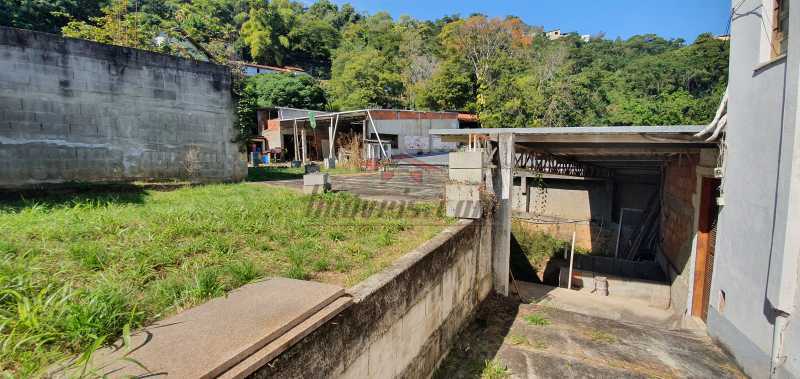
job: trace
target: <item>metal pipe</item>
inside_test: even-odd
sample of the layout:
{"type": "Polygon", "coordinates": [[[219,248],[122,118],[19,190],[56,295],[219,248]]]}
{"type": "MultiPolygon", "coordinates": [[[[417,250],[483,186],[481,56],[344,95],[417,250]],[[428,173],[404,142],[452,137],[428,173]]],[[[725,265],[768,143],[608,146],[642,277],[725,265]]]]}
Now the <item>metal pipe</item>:
{"type": "Polygon", "coordinates": [[[378,142],[380,148],[383,156],[387,158],[389,158],[388,157],[384,148],[379,134],[377,130],[373,119],[369,110],[367,110],[367,114],[369,118],[372,128],[376,135],[378,142]]]}
{"type": "Polygon", "coordinates": [[[789,314],[779,310],[775,309],[776,315],[774,323],[770,367],[770,378],[775,378],[779,377],[778,370],[783,364],[786,358],[783,354],[783,341],[784,333],[789,321],[789,314]]]}
{"type": "Polygon", "coordinates": [[[577,233],[573,232],[570,256],[569,268],[568,285],[567,289],[571,289],[573,270],[574,257],[575,245],[576,234],[577,233]]]}
{"type": "Polygon", "coordinates": [[[618,232],[615,247],[615,251],[614,256],[615,260],[618,258],[619,246],[620,239],[621,235],[622,227],[623,213],[624,215],[625,208],[621,208],[620,210],[620,214],[618,226],[618,232]]]}

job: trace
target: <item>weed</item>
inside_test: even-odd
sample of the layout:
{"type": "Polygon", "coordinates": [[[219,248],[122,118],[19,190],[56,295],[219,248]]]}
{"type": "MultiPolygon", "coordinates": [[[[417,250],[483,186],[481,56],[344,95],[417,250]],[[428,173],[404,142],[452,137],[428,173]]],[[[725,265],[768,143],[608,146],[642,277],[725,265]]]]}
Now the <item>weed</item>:
{"type": "Polygon", "coordinates": [[[541,326],[546,326],[550,325],[550,320],[539,314],[535,313],[532,313],[534,314],[527,315],[523,317],[523,318],[528,325],[541,326]]]}
{"type": "Polygon", "coordinates": [[[4,241],[0,241],[0,256],[7,255],[12,255],[17,253],[17,250],[15,246],[8,242],[4,241]]]}
{"type": "Polygon", "coordinates": [[[502,363],[495,359],[485,361],[483,369],[481,373],[481,379],[499,379],[506,378],[510,376],[510,372],[502,363]]]}
{"type": "Polygon", "coordinates": [[[203,269],[196,274],[194,278],[194,287],[190,289],[193,299],[200,301],[222,295],[223,291],[223,287],[219,279],[219,275],[216,269],[211,268],[209,269],[203,269]]]}
{"type": "Polygon", "coordinates": [[[526,337],[517,335],[514,335],[510,336],[509,340],[512,345],[527,345],[528,341],[526,337]]]}
{"type": "Polygon", "coordinates": [[[589,334],[592,341],[604,343],[609,344],[613,344],[617,342],[617,338],[614,335],[600,331],[593,331],[589,334]]]}
{"type": "Polygon", "coordinates": [[[233,286],[236,287],[252,282],[260,276],[259,271],[253,263],[249,261],[240,261],[231,263],[227,266],[227,270],[233,278],[233,286]]]}
{"type": "Polygon", "coordinates": [[[540,340],[534,340],[533,342],[529,343],[529,345],[537,349],[543,350],[547,349],[549,345],[548,346],[547,342],[540,340]]]}
{"type": "Polygon", "coordinates": [[[395,241],[395,234],[397,233],[391,230],[381,232],[378,236],[378,245],[382,247],[384,247],[392,245],[395,241]]]}
{"type": "Polygon", "coordinates": [[[328,238],[332,241],[337,241],[335,242],[344,241],[346,237],[346,236],[344,232],[338,230],[334,230],[329,232],[328,233],[328,238]]]}
{"type": "Polygon", "coordinates": [[[312,267],[315,272],[323,271],[327,271],[330,267],[331,266],[330,262],[327,257],[322,256],[324,257],[320,257],[314,261],[312,267]]]}
{"type": "Polygon", "coordinates": [[[80,242],[73,245],[69,248],[69,252],[73,259],[79,262],[81,265],[90,270],[101,270],[110,260],[109,253],[100,246],[94,243],[80,242]]]}

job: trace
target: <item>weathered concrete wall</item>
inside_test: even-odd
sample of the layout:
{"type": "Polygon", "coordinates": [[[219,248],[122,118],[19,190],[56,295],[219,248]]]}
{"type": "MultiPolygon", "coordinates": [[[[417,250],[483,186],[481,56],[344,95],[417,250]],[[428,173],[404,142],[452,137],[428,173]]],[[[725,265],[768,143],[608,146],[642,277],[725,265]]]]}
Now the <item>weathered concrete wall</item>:
{"type": "Polygon", "coordinates": [[[391,267],[348,290],[354,298],[354,304],[252,375],[253,378],[396,378],[423,378],[429,376],[447,352],[453,339],[482,300],[486,298],[492,289],[491,217],[478,221],[462,221],[446,230],[429,242],[408,254],[391,267]]]}
{"type": "MultiPolygon", "coordinates": [[[[720,213],[708,321],[708,331],[729,349],[748,375],[758,378],[768,378],[774,336],[783,342],[782,358],[778,363],[785,362],[778,371],[779,377],[799,377],[800,341],[789,339],[783,328],[775,328],[776,308],[789,314],[790,327],[796,327],[798,307],[795,303],[798,277],[800,204],[800,137],[796,130],[797,107],[800,72],[800,39],[790,38],[787,56],[771,60],[770,29],[763,27],[773,25],[772,0],[735,0],[730,4],[737,7],[731,26],[728,121],[726,138],[727,154],[724,183],[725,204],[720,213]],[[725,302],[720,301],[724,292],[725,302]]],[[[800,33],[800,7],[790,7],[789,35],[800,33]]]]}
{"type": "Polygon", "coordinates": [[[226,67],[149,52],[101,44],[19,29],[0,27],[0,163],[0,187],[17,187],[66,182],[97,182],[192,177],[198,180],[241,180],[246,169],[236,145],[231,142],[235,135],[230,75],[226,67]]]}

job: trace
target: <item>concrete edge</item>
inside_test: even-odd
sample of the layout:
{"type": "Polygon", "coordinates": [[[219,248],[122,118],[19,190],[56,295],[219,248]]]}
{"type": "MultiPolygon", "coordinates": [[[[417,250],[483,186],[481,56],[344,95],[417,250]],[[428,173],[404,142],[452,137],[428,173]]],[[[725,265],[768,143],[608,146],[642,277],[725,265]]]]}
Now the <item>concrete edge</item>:
{"type": "Polygon", "coordinates": [[[473,224],[476,220],[460,220],[454,225],[449,226],[432,238],[418,247],[410,251],[400,258],[393,264],[380,272],[375,274],[360,282],[352,287],[345,290],[347,294],[353,297],[354,303],[359,303],[392,281],[396,277],[416,264],[429,254],[433,252],[447,242],[455,235],[464,230],[473,224]]]}
{"type": "Polygon", "coordinates": [[[220,378],[244,378],[256,371],[260,368],[318,328],[322,325],[330,320],[352,304],[352,297],[346,296],[340,297],[282,335],[226,371],[218,376],[220,378]]]}
{"type": "MultiPolygon", "coordinates": [[[[305,318],[301,317],[295,319],[291,322],[284,325],[270,334],[264,337],[250,346],[245,346],[238,352],[218,364],[207,376],[212,377],[216,377],[233,367],[277,340],[281,340],[286,334],[309,319],[320,313],[320,311],[344,296],[346,296],[345,289],[340,289],[323,300],[307,311],[305,318]]],[[[245,287],[240,287],[235,290],[240,290],[245,287]]]]}

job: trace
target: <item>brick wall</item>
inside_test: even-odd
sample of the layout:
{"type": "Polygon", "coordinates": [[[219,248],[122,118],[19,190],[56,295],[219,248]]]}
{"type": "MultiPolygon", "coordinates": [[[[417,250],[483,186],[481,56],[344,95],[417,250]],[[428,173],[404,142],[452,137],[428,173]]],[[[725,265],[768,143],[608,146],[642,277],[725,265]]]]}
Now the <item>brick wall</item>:
{"type": "Polygon", "coordinates": [[[244,177],[246,168],[236,144],[232,142],[235,135],[230,73],[226,67],[133,49],[101,44],[20,29],[0,27],[0,188],[14,188],[68,182],[100,182],[156,179],[191,178],[197,180],[238,180],[244,177]]]}
{"type": "Polygon", "coordinates": [[[695,212],[692,198],[696,189],[696,170],[699,159],[698,155],[676,157],[667,163],[664,176],[662,213],[661,218],[662,251],[670,264],[678,273],[682,271],[691,254],[692,248],[691,244],[694,236],[694,216],[695,212]]]}

